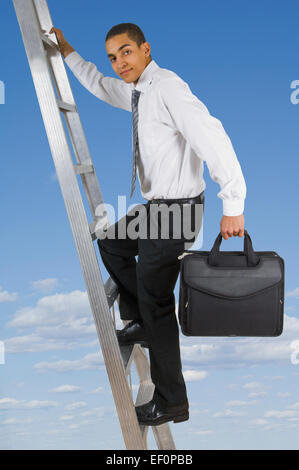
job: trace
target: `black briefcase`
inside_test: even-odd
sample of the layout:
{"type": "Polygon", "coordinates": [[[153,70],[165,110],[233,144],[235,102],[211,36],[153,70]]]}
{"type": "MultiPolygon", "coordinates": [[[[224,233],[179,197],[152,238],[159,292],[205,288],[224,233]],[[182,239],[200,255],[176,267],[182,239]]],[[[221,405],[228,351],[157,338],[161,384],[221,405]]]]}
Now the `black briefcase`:
{"type": "Polygon", "coordinates": [[[186,250],[181,256],[178,316],[182,332],[186,336],[278,336],[282,333],[283,327],[284,292],[284,260],[274,251],[254,251],[249,233],[244,229],[244,251],[218,251],[223,237],[219,232],[211,251],[204,251],[186,250]]]}

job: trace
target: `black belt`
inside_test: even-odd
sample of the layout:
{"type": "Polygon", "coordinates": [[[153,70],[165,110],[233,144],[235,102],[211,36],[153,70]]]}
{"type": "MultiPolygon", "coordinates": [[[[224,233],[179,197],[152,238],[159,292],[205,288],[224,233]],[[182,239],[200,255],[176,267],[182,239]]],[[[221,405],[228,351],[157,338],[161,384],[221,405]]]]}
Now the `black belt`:
{"type": "Polygon", "coordinates": [[[194,197],[189,198],[169,199],[155,199],[149,200],[147,204],[160,204],[164,203],[165,204],[170,205],[174,203],[183,204],[194,204],[203,203],[204,201],[204,191],[199,195],[194,197]]]}

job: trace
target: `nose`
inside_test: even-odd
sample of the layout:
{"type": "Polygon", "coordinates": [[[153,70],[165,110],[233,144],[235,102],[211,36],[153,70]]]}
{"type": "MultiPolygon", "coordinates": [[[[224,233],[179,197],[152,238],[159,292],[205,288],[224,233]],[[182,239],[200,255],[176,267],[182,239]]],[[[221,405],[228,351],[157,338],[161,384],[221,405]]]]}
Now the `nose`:
{"type": "Polygon", "coordinates": [[[119,69],[120,73],[121,73],[129,68],[128,63],[123,61],[119,63],[119,69]]]}

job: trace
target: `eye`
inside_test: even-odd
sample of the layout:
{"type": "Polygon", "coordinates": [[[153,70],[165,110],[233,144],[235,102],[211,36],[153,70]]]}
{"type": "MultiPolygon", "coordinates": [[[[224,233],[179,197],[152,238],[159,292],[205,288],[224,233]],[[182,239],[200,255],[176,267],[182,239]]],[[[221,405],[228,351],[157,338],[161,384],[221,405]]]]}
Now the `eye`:
{"type": "MultiPolygon", "coordinates": [[[[124,50],[124,53],[129,52],[127,53],[131,53],[131,50],[124,50]]],[[[111,61],[112,62],[116,59],[112,58],[111,61]]]]}

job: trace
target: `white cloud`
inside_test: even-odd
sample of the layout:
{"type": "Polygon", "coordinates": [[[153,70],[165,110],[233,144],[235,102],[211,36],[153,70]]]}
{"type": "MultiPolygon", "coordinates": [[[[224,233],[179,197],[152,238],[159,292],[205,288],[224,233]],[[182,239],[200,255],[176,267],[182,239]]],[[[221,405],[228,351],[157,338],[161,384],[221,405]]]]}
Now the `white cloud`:
{"type": "Polygon", "coordinates": [[[262,386],[263,385],[258,382],[249,382],[251,383],[244,384],[243,387],[245,389],[251,389],[249,390],[254,389],[261,388],[262,386]]]}
{"type": "Polygon", "coordinates": [[[54,435],[61,433],[64,433],[65,432],[64,429],[51,429],[47,431],[47,434],[54,435]]]}
{"type": "Polygon", "coordinates": [[[214,432],[211,430],[202,430],[198,431],[195,431],[194,434],[200,435],[204,435],[202,436],[211,434],[214,432]]]}
{"type": "Polygon", "coordinates": [[[39,299],[35,306],[23,308],[19,309],[7,326],[21,329],[33,327],[34,331],[27,335],[18,335],[4,340],[6,352],[13,353],[18,352],[38,352],[62,349],[74,349],[78,347],[92,347],[99,344],[93,317],[86,292],[76,291],[65,294],[57,294],[39,299]],[[85,337],[95,338],[88,342],[82,342],[85,337]]]}
{"type": "Polygon", "coordinates": [[[15,425],[24,424],[28,424],[33,422],[33,420],[29,418],[27,419],[22,419],[22,420],[15,418],[7,418],[7,419],[1,422],[1,424],[6,425],[15,425]]]}
{"type": "Polygon", "coordinates": [[[32,438],[32,433],[26,431],[18,432],[16,429],[14,434],[19,437],[26,437],[30,438],[28,437],[32,438]]]}
{"type": "Polygon", "coordinates": [[[248,365],[249,363],[253,365],[262,363],[277,362],[287,362],[291,364],[290,359],[292,351],[291,342],[299,338],[299,319],[295,317],[291,317],[285,314],[284,317],[284,329],[282,335],[278,337],[242,337],[238,338],[214,337],[210,337],[200,338],[200,345],[198,338],[188,337],[181,335],[180,339],[182,359],[183,363],[194,363],[202,365],[229,366],[239,367],[248,365]]]}
{"type": "MultiPolygon", "coordinates": [[[[191,345],[183,345],[187,342],[186,339],[182,339],[181,344],[181,350],[184,361],[193,361],[199,358],[202,362],[206,361],[208,362],[213,359],[216,360],[220,353],[221,345],[214,345],[211,340],[211,344],[198,344],[198,341],[195,345],[191,343],[197,341],[190,338],[188,342],[191,345]]],[[[210,340],[205,339],[206,342],[210,340]]]]}
{"type": "Polygon", "coordinates": [[[51,182],[49,183],[58,182],[58,180],[57,173],[55,172],[50,175],[49,176],[49,182],[51,182]]]}
{"type": "Polygon", "coordinates": [[[33,333],[28,335],[22,336],[17,336],[4,340],[5,348],[6,353],[34,352],[40,352],[57,350],[64,349],[73,349],[78,346],[78,342],[68,342],[49,338],[45,339],[43,336],[33,333]]]}
{"type": "Polygon", "coordinates": [[[64,421],[70,420],[74,419],[74,416],[72,415],[64,415],[60,416],[59,420],[64,421]]]}
{"type": "Polygon", "coordinates": [[[90,393],[102,393],[104,390],[104,388],[100,386],[100,387],[97,388],[91,391],[93,392],[90,393]]]}
{"type": "Polygon", "coordinates": [[[111,414],[109,413],[116,414],[116,410],[115,407],[109,406],[106,407],[97,407],[90,410],[85,411],[80,413],[80,416],[85,417],[101,418],[102,417],[106,414],[111,414]]]}
{"type": "Polygon", "coordinates": [[[56,338],[67,339],[68,341],[71,339],[81,339],[85,337],[91,336],[97,338],[96,334],[96,330],[93,318],[91,312],[86,317],[78,318],[71,317],[70,314],[62,317],[59,325],[38,327],[36,329],[36,333],[40,334],[45,338],[56,338]]]}
{"type": "Polygon", "coordinates": [[[83,370],[98,369],[100,365],[104,364],[102,353],[100,351],[96,353],[91,353],[84,356],[83,358],[75,360],[62,360],[54,362],[39,362],[32,367],[38,372],[45,372],[49,370],[54,370],[58,372],[62,372],[78,370],[83,370]]]}
{"type": "Polygon", "coordinates": [[[299,287],[296,288],[292,291],[286,293],[286,296],[290,297],[294,297],[299,298],[299,287]]]}
{"type": "Polygon", "coordinates": [[[70,411],[73,410],[80,409],[87,406],[87,403],[82,401],[80,402],[75,402],[65,406],[65,409],[70,411]]]}
{"type": "Polygon", "coordinates": [[[296,416],[296,411],[286,410],[281,411],[279,410],[269,410],[271,411],[266,411],[266,413],[264,415],[265,418],[275,418],[279,419],[284,418],[291,418],[294,416],[296,416]]]}
{"type": "Polygon", "coordinates": [[[266,412],[265,411],[264,417],[267,418],[278,418],[276,419],[289,418],[294,417],[296,415],[296,411],[286,410],[281,411],[279,410],[271,410],[266,412]]]}
{"type": "Polygon", "coordinates": [[[51,278],[47,279],[40,280],[34,281],[32,281],[31,284],[34,290],[41,292],[45,294],[51,293],[57,286],[57,279],[55,278],[51,278]]]}
{"type": "Polygon", "coordinates": [[[21,328],[25,328],[41,326],[49,326],[60,325],[66,322],[74,321],[77,318],[92,315],[91,312],[88,300],[87,293],[77,290],[66,294],[57,294],[50,296],[43,297],[38,300],[35,307],[23,307],[16,312],[13,318],[8,324],[9,327],[21,328]]]}
{"type": "Polygon", "coordinates": [[[254,401],[245,401],[237,400],[233,400],[226,403],[226,406],[230,407],[234,407],[245,406],[256,404],[256,402],[254,401]]]}
{"type": "MultiPolygon", "coordinates": [[[[43,297],[33,306],[19,309],[8,324],[9,327],[24,328],[35,328],[30,335],[20,335],[4,340],[7,352],[38,352],[62,349],[68,350],[80,347],[92,347],[98,344],[98,340],[94,322],[88,299],[87,293],[76,290],[69,293],[59,294],[43,297]],[[88,337],[94,338],[88,343],[83,344],[82,339],[88,337]]],[[[285,316],[284,331],[280,337],[270,338],[241,338],[211,337],[201,338],[200,343],[196,337],[187,337],[181,334],[180,338],[182,362],[186,369],[195,365],[201,366],[206,365],[217,367],[240,367],[268,362],[290,362],[290,356],[292,352],[291,342],[299,338],[299,318],[285,316]]],[[[116,317],[119,328],[124,327],[118,318],[118,311],[116,305],[116,317]]],[[[59,367],[72,366],[67,361],[61,361],[59,367]]],[[[50,365],[45,363],[45,367],[51,367],[50,365]]]]}
{"type": "Polygon", "coordinates": [[[54,407],[58,406],[58,402],[48,401],[44,401],[34,400],[28,401],[22,400],[18,400],[11,398],[5,397],[7,398],[4,398],[0,399],[0,409],[4,410],[7,409],[38,409],[54,407]]]}
{"type": "Polygon", "coordinates": [[[240,387],[240,385],[238,384],[227,384],[226,387],[227,388],[231,390],[235,390],[235,389],[240,387]]]}
{"type": "Polygon", "coordinates": [[[9,293],[8,291],[4,291],[2,287],[0,285],[0,303],[8,302],[12,302],[17,300],[18,298],[18,293],[9,293]]]}
{"type": "Polygon", "coordinates": [[[255,391],[248,394],[248,398],[252,398],[264,396],[266,395],[266,392],[262,390],[258,391],[255,391]]]}
{"type": "Polygon", "coordinates": [[[187,370],[183,372],[183,375],[186,382],[197,381],[202,380],[206,378],[208,374],[208,372],[204,371],[191,370],[187,370]]]}
{"type": "Polygon", "coordinates": [[[260,418],[256,418],[258,419],[254,419],[249,422],[249,424],[260,426],[269,424],[268,423],[268,421],[264,419],[260,418]]]}
{"type": "Polygon", "coordinates": [[[288,406],[287,408],[294,409],[299,409],[299,402],[297,402],[293,404],[288,406]]]}
{"type": "Polygon", "coordinates": [[[212,416],[215,417],[237,417],[244,416],[248,413],[238,412],[240,411],[234,411],[230,409],[227,409],[222,412],[218,412],[213,414],[212,416]]]}
{"type": "Polygon", "coordinates": [[[244,384],[243,387],[246,390],[250,391],[249,395],[248,393],[248,398],[254,398],[264,396],[266,395],[263,384],[262,384],[258,382],[251,382],[244,384]]]}
{"type": "MultiPolygon", "coordinates": [[[[73,341],[65,339],[66,340],[55,338],[46,338],[41,335],[35,333],[30,334],[22,336],[17,336],[4,340],[5,348],[6,353],[38,352],[52,351],[57,350],[70,350],[78,348],[86,348],[98,346],[99,342],[98,338],[95,340],[87,342],[83,342],[79,341],[80,338],[76,339],[76,336],[73,341]]],[[[93,324],[90,330],[92,331],[96,329],[93,324]]],[[[84,336],[84,328],[81,335],[84,336]]],[[[88,331],[85,329],[85,334],[90,334],[86,332],[88,331]]],[[[71,325],[69,331],[72,328],[71,325]]]]}
{"type": "Polygon", "coordinates": [[[55,393],[69,393],[76,392],[80,391],[80,387],[72,385],[68,385],[66,384],[53,389],[51,391],[55,393]]]}
{"type": "Polygon", "coordinates": [[[70,426],[69,424],[69,429],[75,429],[79,428],[79,425],[77,424],[71,424],[70,426]]]}

